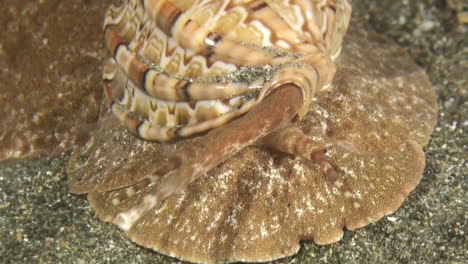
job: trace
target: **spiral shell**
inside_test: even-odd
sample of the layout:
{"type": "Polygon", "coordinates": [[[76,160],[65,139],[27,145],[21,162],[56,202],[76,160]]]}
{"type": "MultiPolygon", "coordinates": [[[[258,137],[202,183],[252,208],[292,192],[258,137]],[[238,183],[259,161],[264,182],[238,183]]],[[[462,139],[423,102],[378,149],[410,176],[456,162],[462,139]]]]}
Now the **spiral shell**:
{"type": "Polygon", "coordinates": [[[113,55],[104,66],[104,88],[107,100],[118,119],[133,133],[147,140],[166,141],[195,134],[220,126],[249,111],[274,89],[288,82],[300,87],[305,102],[298,114],[301,118],[306,112],[315,93],[330,83],[336,70],[332,60],[339,54],[341,45],[350,17],[350,4],[345,0],[311,1],[300,0],[278,1],[240,0],[236,1],[192,0],[165,0],[128,0],[122,6],[109,8],[104,23],[107,48],[113,55]]]}

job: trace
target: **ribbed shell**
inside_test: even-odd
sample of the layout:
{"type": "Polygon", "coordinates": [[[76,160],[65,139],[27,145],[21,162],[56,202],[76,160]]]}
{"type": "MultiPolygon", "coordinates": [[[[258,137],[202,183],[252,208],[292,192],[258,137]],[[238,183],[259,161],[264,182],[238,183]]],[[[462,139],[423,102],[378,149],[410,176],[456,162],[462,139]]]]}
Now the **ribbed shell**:
{"type": "Polygon", "coordinates": [[[122,6],[109,8],[104,21],[107,48],[113,55],[104,66],[104,90],[112,111],[131,132],[147,140],[165,141],[202,132],[221,125],[250,110],[274,89],[286,83],[292,83],[300,87],[304,97],[304,105],[299,115],[305,114],[314,93],[331,82],[335,69],[332,61],[339,53],[343,36],[349,22],[350,6],[346,0],[311,1],[293,0],[289,1],[227,0],[175,0],[171,1],[151,0],[128,0],[122,6]]]}

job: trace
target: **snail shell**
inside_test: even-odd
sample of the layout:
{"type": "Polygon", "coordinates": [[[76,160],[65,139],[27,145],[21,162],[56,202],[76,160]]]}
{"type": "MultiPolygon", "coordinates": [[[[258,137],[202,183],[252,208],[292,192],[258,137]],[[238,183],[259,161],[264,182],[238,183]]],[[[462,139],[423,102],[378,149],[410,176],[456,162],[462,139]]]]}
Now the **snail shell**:
{"type": "Polygon", "coordinates": [[[113,113],[129,131],[147,140],[166,141],[199,133],[222,125],[247,112],[262,101],[272,90],[289,82],[299,87],[303,95],[304,103],[298,114],[301,118],[306,112],[315,92],[329,85],[335,72],[333,61],[339,54],[343,37],[348,25],[351,11],[348,1],[344,0],[313,1],[297,0],[286,1],[256,0],[232,1],[184,0],[128,0],[121,6],[108,8],[104,23],[106,46],[113,56],[105,63],[103,76],[105,95],[113,113]]]}

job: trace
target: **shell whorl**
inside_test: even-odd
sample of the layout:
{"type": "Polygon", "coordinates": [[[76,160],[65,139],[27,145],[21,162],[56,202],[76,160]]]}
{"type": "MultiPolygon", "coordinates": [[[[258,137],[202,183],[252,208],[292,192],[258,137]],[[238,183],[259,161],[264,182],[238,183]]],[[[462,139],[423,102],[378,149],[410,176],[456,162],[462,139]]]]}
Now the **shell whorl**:
{"type": "Polygon", "coordinates": [[[179,0],[128,0],[121,6],[108,8],[104,23],[106,46],[113,56],[104,66],[104,91],[113,112],[130,131],[147,140],[166,141],[179,137],[185,137],[220,126],[250,110],[274,89],[286,83],[293,83],[301,89],[304,99],[304,105],[298,116],[304,115],[315,92],[331,82],[334,72],[333,59],[337,57],[350,18],[350,5],[346,0],[311,1],[295,0],[286,1],[250,0],[239,1],[179,0]]]}

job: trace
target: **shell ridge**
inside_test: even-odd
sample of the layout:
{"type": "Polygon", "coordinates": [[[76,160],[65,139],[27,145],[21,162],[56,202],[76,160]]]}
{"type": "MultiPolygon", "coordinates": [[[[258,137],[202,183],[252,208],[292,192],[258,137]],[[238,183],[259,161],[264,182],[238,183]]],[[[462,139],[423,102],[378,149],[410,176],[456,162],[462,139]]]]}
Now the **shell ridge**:
{"type": "MultiPolygon", "coordinates": [[[[223,61],[239,65],[251,64],[256,65],[267,64],[275,57],[263,52],[259,54],[260,50],[255,50],[238,44],[215,33],[208,30],[207,28],[193,20],[187,15],[181,13],[176,19],[170,21],[170,30],[166,34],[173,36],[177,43],[186,49],[192,50],[196,53],[204,55],[208,57],[212,56],[223,61]],[[238,54],[249,54],[249,56],[238,56],[238,54]]],[[[153,20],[157,20],[160,15],[160,10],[166,10],[163,8],[156,8],[158,5],[171,6],[166,9],[178,8],[168,1],[153,0],[145,1],[145,7],[152,11],[149,15],[153,20]]]]}
{"type": "MultiPolygon", "coordinates": [[[[187,136],[219,126],[251,109],[273,90],[287,83],[292,83],[299,87],[304,98],[304,104],[299,113],[300,118],[305,114],[314,94],[321,88],[329,84],[336,68],[322,46],[306,43],[307,34],[298,34],[297,27],[306,28],[305,20],[298,20],[293,23],[293,19],[281,15],[277,6],[271,1],[251,1],[247,3],[226,1],[214,3],[210,1],[196,1],[189,4],[178,1],[149,0],[142,2],[129,0],[126,8],[120,9],[110,8],[106,17],[106,43],[109,50],[114,52],[114,57],[118,66],[129,79],[126,85],[111,84],[119,81],[109,75],[105,81],[105,90],[112,91],[118,86],[124,86],[124,92],[122,97],[117,96],[117,104],[122,108],[114,113],[135,133],[141,137],[153,140],[166,140],[178,135],[187,136]],[[265,28],[264,36],[269,36],[270,47],[234,39],[223,31],[219,35],[214,28],[222,17],[237,8],[248,15],[235,21],[234,25],[246,25],[256,21],[259,26],[265,28]],[[226,63],[235,67],[231,68],[221,66],[225,72],[214,76],[188,77],[184,73],[199,59],[204,74],[206,69],[214,70],[216,62],[226,63]],[[252,78],[243,76],[244,68],[249,72],[256,68],[265,70],[265,65],[271,68],[252,78]],[[198,22],[205,6],[210,10],[216,10],[217,15],[198,22]],[[282,49],[273,43],[281,39],[280,35],[292,38],[282,49]],[[158,39],[161,43],[156,51],[156,61],[152,60],[151,48],[156,44],[158,39]],[[132,117],[142,123],[135,128],[136,121],[129,122],[132,117]],[[169,128],[177,128],[177,132],[166,133],[169,128]],[[132,21],[127,25],[119,25],[124,20],[132,21]],[[166,129],[164,133],[156,133],[156,129],[166,129]],[[126,41],[127,36],[133,34],[134,38],[126,41]],[[175,117],[179,111],[183,112],[180,117],[175,117]],[[280,34],[272,37],[271,32],[280,34]],[[120,11],[125,14],[113,14],[120,11]],[[275,32],[277,26],[281,32],[275,32]],[[307,51],[302,54],[296,51],[307,51]]],[[[320,4],[308,4],[302,1],[283,1],[292,5],[289,9],[291,16],[300,17],[304,12],[301,8],[305,7],[310,8],[309,13],[323,18],[323,23],[335,21],[334,14],[322,13],[318,10],[330,8],[330,4],[326,1],[320,4]]],[[[321,33],[331,38],[338,27],[324,30],[322,25],[321,33]]]]}
{"type": "MultiPolygon", "coordinates": [[[[114,58],[119,66],[139,89],[146,92],[150,96],[166,100],[176,100],[180,101],[185,100],[191,100],[180,96],[187,93],[181,92],[177,88],[187,89],[188,87],[183,84],[187,83],[191,84],[195,80],[179,79],[172,77],[155,67],[154,68],[150,68],[124,44],[117,32],[113,31],[113,27],[107,27],[108,32],[106,35],[108,50],[115,50],[114,58]]],[[[227,84],[217,84],[219,90],[224,90],[219,88],[222,86],[227,87],[231,85],[226,83],[227,84]]],[[[222,93],[217,96],[220,97],[225,97],[226,93],[222,93]]],[[[198,97],[197,99],[206,99],[203,97],[198,97]]],[[[232,96],[232,94],[227,96],[232,96]]]]}

